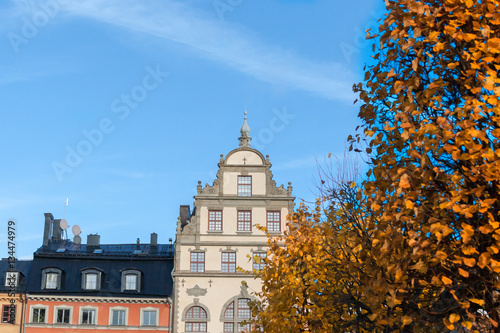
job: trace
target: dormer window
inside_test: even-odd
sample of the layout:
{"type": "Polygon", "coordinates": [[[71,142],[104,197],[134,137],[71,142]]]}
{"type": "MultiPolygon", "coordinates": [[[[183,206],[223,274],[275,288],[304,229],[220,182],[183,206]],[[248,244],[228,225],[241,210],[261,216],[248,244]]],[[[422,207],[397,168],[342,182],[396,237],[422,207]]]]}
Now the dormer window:
{"type": "Polygon", "coordinates": [[[52,290],[61,288],[61,282],[62,270],[61,270],[57,268],[47,268],[43,270],[42,271],[42,289],[52,290]]]}
{"type": "Polygon", "coordinates": [[[252,177],[250,176],[238,176],[238,196],[251,196],[252,194],[252,177]]]}
{"type": "Polygon", "coordinates": [[[122,271],[122,278],[121,282],[122,288],[121,286],[122,291],[135,291],[140,292],[141,280],[141,273],[139,270],[133,269],[127,269],[122,271]]]}
{"type": "Polygon", "coordinates": [[[87,290],[100,290],[101,288],[101,274],[102,274],[101,270],[93,268],[86,268],[82,270],[82,289],[87,290]]]}
{"type": "Polygon", "coordinates": [[[8,287],[17,287],[19,284],[19,272],[5,272],[5,286],[8,287]]]}

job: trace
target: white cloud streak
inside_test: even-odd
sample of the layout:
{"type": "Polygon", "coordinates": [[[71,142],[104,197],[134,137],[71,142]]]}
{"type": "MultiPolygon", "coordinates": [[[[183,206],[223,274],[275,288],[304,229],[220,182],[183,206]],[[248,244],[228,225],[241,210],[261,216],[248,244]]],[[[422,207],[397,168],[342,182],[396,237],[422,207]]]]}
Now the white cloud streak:
{"type": "Polygon", "coordinates": [[[186,5],[170,0],[157,1],[153,0],[138,1],[124,0],[86,0],[84,1],[72,1],[60,8],[68,14],[108,23],[132,31],[140,32],[191,47],[196,50],[199,56],[224,63],[235,69],[260,80],[288,88],[305,91],[328,99],[351,103],[354,98],[351,87],[355,79],[354,74],[344,67],[336,63],[322,64],[305,59],[272,45],[264,43],[253,37],[251,32],[243,31],[241,27],[230,25],[190,8],[186,5]]]}

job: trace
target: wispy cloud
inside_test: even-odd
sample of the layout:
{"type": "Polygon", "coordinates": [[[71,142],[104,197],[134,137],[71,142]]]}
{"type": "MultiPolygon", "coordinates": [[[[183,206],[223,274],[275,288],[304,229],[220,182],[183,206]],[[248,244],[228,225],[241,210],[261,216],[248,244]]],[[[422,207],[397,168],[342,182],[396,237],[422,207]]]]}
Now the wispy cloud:
{"type": "Polygon", "coordinates": [[[202,13],[181,3],[170,0],[146,0],[141,2],[129,0],[82,0],[70,2],[61,8],[68,14],[104,22],[132,31],[140,32],[192,47],[199,56],[220,62],[263,81],[289,88],[305,91],[328,99],[352,102],[353,94],[351,90],[354,74],[344,67],[335,63],[320,63],[303,58],[291,52],[263,42],[251,32],[245,31],[240,27],[221,22],[206,13],[202,13]]]}

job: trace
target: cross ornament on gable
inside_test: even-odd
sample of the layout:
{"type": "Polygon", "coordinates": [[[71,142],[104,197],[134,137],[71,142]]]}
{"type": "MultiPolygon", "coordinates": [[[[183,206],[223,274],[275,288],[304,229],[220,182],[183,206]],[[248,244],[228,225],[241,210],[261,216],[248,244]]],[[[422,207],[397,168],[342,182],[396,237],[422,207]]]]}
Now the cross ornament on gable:
{"type": "Polygon", "coordinates": [[[211,287],[212,283],[214,282],[210,279],[208,282],[209,282],[209,287],[211,287]]]}
{"type": "Polygon", "coordinates": [[[247,159],[246,158],[245,156],[243,159],[244,164],[246,164],[247,159]]]}

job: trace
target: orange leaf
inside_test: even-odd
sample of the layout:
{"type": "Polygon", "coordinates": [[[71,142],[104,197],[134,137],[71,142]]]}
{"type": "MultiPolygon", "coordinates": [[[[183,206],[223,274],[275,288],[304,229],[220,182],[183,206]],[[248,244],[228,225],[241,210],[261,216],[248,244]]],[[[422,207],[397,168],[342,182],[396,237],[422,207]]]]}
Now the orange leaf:
{"type": "Polygon", "coordinates": [[[459,269],[459,274],[466,278],[469,277],[469,273],[466,271],[460,268],[459,269]]]}
{"type": "Polygon", "coordinates": [[[452,284],[453,281],[447,277],[446,276],[442,276],[441,279],[445,285],[449,285],[452,284]]]}
{"type": "Polygon", "coordinates": [[[476,262],[477,261],[473,258],[465,258],[464,257],[463,262],[466,266],[473,267],[475,266],[476,262]]]}

